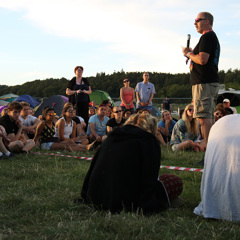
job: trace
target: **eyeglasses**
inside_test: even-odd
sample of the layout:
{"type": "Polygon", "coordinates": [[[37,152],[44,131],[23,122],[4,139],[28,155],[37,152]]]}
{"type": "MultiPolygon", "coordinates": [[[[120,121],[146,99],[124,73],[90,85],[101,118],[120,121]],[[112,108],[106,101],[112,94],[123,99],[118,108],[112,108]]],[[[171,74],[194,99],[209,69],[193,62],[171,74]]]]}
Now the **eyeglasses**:
{"type": "Polygon", "coordinates": [[[67,112],[71,113],[75,112],[75,110],[68,110],[67,112]]]}
{"type": "Polygon", "coordinates": [[[203,20],[207,20],[208,19],[198,18],[196,20],[195,18],[195,23],[197,23],[203,20]]]}
{"type": "Polygon", "coordinates": [[[117,111],[113,112],[115,113],[119,113],[123,111],[121,110],[117,111]]]}
{"type": "Polygon", "coordinates": [[[193,109],[188,109],[188,111],[193,112],[195,110],[193,109]]]}
{"type": "Polygon", "coordinates": [[[217,117],[218,115],[220,119],[222,117],[220,113],[216,112],[217,113],[215,113],[217,117]]]}
{"type": "Polygon", "coordinates": [[[57,114],[55,113],[49,113],[46,115],[51,116],[55,116],[57,114]]]}
{"type": "Polygon", "coordinates": [[[125,80],[125,81],[122,82],[124,83],[131,82],[129,80],[125,80]]]}

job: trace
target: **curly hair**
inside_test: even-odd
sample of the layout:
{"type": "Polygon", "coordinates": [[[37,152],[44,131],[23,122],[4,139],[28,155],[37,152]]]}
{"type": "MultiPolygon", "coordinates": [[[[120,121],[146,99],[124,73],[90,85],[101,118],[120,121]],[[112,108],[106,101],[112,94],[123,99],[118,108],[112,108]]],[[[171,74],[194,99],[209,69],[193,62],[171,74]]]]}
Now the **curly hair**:
{"type": "Polygon", "coordinates": [[[124,125],[128,125],[127,124],[136,126],[141,128],[146,131],[155,135],[157,134],[157,123],[158,123],[156,118],[151,115],[147,114],[134,114],[129,117],[129,118],[125,123],[124,125]]]}

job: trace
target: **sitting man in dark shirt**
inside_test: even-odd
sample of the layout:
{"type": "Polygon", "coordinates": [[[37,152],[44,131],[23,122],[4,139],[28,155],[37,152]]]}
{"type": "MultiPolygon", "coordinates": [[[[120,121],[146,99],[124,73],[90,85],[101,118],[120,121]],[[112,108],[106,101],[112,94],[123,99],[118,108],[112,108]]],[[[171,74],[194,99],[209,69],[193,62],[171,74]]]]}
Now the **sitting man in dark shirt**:
{"type": "Polygon", "coordinates": [[[1,125],[5,128],[7,135],[7,136],[10,140],[10,142],[8,146],[9,151],[17,153],[23,152],[24,153],[28,153],[28,151],[32,149],[35,145],[35,143],[32,139],[26,140],[26,139],[22,133],[23,128],[23,124],[22,123],[19,119],[20,113],[22,109],[22,105],[18,102],[14,101],[8,105],[8,114],[0,118],[0,125],[1,125]]]}
{"type": "Polygon", "coordinates": [[[117,106],[113,108],[113,113],[114,117],[108,120],[107,125],[107,132],[111,132],[114,128],[121,126],[122,126],[122,125],[125,121],[124,117],[123,119],[123,115],[122,108],[119,106],[117,106]]]}

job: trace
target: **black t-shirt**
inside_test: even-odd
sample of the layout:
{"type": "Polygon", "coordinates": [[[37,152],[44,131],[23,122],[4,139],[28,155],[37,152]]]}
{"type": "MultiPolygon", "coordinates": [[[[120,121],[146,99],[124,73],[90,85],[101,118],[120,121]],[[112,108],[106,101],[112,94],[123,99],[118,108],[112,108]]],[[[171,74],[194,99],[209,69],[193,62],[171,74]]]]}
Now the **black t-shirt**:
{"type": "Polygon", "coordinates": [[[210,54],[208,61],[205,65],[203,65],[197,64],[192,61],[191,62],[191,67],[190,65],[191,73],[191,84],[193,85],[197,84],[212,83],[217,83],[219,82],[218,71],[218,65],[220,53],[220,45],[218,39],[216,35],[213,31],[210,31],[202,35],[196,47],[194,48],[193,53],[195,54],[199,54],[200,52],[204,52],[210,54]]]}
{"type": "Polygon", "coordinates": [[[75,117],[71,119],[77,124],[81,124],[80,120],[76,115],[75,117]]]}
{"type": "MultiPolygon", "coordinates": [[[[78,93],[80,94],[76,94],[76,97],[77,103],[89,102],[89,98],[88,94],[82,93],[78,93]]],[[[89,86],[88,85],[84,83],[84,84],[79,85],[77,84],[76,83],[73,89],[73,90],[77,90],[76,91],[80,89],[81,90],[89,90],[89,86]]]]}
{"type": "Polygon", "coordinates": [[[9,116],[10,115],[5,115],[1,117],[0,118],[0,125],[1,125],[5,128],[7,135],[12,133],[17,134],[18,130],[19,130],[19,128],[15,122],[14,120],[14,122],[12,121],[11,120],[9,116]]]}
{"type": "MultiPolygon", "coordinates": [[[[71,90],[77,90],[81,89],[82,90],[89,90],[89,85],[90,87],[88,80],[86,78],[82,78],[83,84],[80,85],[76,84],[76,77],[73,77],[68,83],[67,88],[69,88],[71,90]]],[[[77,103],[90,102],[90,100],[89,95],[84,93],[79,93],[81,94],[77,94],[69,95],[69,102],[71,102],[74,106],[77,100],[77,103]]]]}
{"type": "Polygon", "coordinates": [[[163,102],[163,109],[166,110],[170,110],[170,104],[171,104],[170,100],[166,100],[166,98],[163,102]]]}
{"type": "Polygon", "coordinates": [[[120,123],[117,123],[115,119],[116,118],[112,118],[110,119],[109,119],[106,125],[107,126],[112,127],[113,128],[118,127],[122,125],[123,125],[123,124],[125,121],[125,119],[122,119],[120,123]]]}

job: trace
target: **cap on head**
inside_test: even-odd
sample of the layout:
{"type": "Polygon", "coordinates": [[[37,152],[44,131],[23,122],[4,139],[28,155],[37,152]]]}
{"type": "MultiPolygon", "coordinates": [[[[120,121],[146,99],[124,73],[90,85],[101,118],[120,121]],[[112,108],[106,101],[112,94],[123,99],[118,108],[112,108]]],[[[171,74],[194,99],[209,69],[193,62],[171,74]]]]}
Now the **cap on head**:
{"type": "Polygon", "coordinates": [[[231,101],[229,99],[225,99],[224,98],[223,103],[227,103],[231,101]]]}

